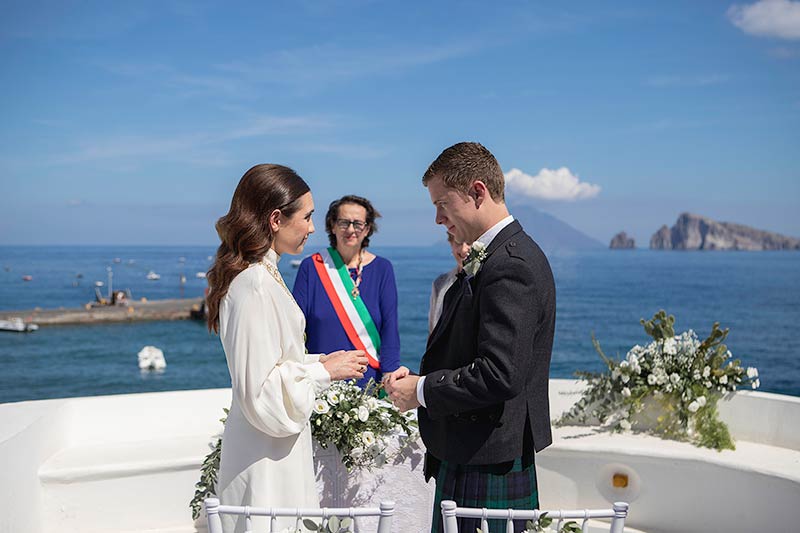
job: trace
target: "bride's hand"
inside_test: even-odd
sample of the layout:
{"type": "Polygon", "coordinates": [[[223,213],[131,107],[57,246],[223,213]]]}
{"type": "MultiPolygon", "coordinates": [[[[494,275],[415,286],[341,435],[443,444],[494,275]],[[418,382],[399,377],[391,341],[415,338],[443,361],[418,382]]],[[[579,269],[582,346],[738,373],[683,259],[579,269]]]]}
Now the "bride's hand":
{"type": "Polygon", "coordinates": [[[368,362],[364,352],[359,350],[351,351],[339,351],[326,355],[324,361],[320,357],[320,361],[329,373],[332,381],[351,379],[358,379],[362,378],[367,367],[368,362]]]}
{"type": "Polygon", "coordinates": [[[402,366],[393,372],[389,372],[383,375],[383,380],[380,381],[384,386],[392,384],[399,379],[402,379],[412,373],[406,366],[402,366]]]}

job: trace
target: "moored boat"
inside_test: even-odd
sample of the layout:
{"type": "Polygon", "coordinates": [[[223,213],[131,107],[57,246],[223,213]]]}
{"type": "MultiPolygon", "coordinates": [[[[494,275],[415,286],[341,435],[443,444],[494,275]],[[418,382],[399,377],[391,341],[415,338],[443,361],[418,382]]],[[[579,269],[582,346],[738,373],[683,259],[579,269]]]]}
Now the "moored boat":
{"type": "Polygon", "coordinates": [[[38,330],[39,326],[35,323],[25,322],[21,317],[12,317],[4,320],[0,319],[0,331],[15,332],[20,332],[24,333],[31,332],[38,330]]]}

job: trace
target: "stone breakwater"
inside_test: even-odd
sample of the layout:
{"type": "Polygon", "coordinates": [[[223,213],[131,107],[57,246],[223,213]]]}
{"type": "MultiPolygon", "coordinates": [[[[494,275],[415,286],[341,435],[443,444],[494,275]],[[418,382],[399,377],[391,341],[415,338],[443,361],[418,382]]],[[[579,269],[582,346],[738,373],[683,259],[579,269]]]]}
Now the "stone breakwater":
{"type": "Polygon", "coordinates": [[[131,301],[127,305],[107,306],[92,306],[88,305],[82,308],[36,309],[29,310],[7,311],[0,310],[0,321],[14,317],[20,317],[27,323],[35,323],[41,326],[74,325],[121,322],[185,320],[191,318],[201,312],[202,298],[192,298],[190,299],[171,299],[148,301],[131,301]]]}

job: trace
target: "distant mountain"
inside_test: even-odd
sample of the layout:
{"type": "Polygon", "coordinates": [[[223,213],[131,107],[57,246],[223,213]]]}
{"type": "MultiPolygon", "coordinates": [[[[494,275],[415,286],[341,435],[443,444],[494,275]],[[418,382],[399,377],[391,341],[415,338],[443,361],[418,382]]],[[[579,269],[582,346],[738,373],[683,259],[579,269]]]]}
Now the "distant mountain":
{"type": "Polygon", "coordinates": [[[742,250],[751,251],[774,250],[800,250],[800,239],[785,236],[733,223],[715,221],[709,218],[687,213],[682,213],[672,228],[663,225],[652,237],[650,243],[650,249],[671,250],[742,250]]]}
{"type": "Polygon", "coordinates": [[[543,212],[531,206],[511,205],[510,210],[512,215],[518,220],[525,230],[545,252],[563,250],[605,249],[605,244],[590,237],[566,223],[551,215],[543,212]]]}

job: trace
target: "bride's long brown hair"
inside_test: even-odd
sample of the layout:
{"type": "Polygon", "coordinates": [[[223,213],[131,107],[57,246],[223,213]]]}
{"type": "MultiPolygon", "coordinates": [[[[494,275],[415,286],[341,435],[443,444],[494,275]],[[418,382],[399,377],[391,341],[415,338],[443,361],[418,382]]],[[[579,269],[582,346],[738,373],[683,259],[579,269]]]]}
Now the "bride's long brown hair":
{"type": "Polygon", "coordinates": [[[251,264],[260,260],[268,251],[272,243],[273,237],[269,219],[271,213],[277,209],[286,217],[292,216],[300,207],[299,198],[311,190],[305,181],[289,167],[271,164],[260,164],[249,169],[242,177],[234,193],[228,213],[217,221],[216,229],[221,241],[214,263],[206,275],[210,289],[206,298],[207,324],[210,331],[219,332],[219,310],[220,304],[234,278],[251,264]]]}

